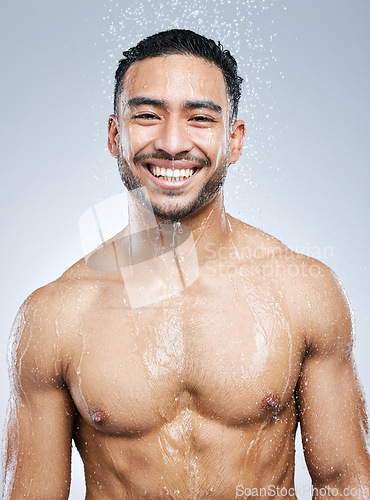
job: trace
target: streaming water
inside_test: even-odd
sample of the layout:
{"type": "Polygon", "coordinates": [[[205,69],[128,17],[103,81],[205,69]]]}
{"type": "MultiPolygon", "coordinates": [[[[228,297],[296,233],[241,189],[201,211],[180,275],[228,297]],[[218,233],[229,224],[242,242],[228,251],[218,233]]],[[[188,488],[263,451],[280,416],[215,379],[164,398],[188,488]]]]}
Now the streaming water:
{"type": "MultiPolygon", "coordinates": [[[[262,291],[252,279],[235,273],[242,261],[239,251],[238,232],[218,207],[209,211],[193,233],[193,244],[182,249],[185,228],[179,223],[154,227],[143,212],[131,210],[124,242],[117,239],[112,246],[116,268],[121,273],[124,286],[118,301],[118,312],[93,300],[94,309],[87,307],[86,297],[99,292],[101,276],[90,286],[82,284],[75,301],[76,331],[69,330],[64,297],[60,298],[59,311],[55,318],[55,375],[60,376],[59,369],[66,343],[63,334],[78,340],[69,342],[76,351],[74,361],[76,378],[72,393],[84,420],[84,431],[92,442],[85,442],[85,457],[87,461],[96,440],[109,465],[105,465],[122,484],[120,494],[133,499],[137,487],[130,478],[154,483],[153,487],[170,498],[198,498],[208,490],[217,495],[217,487],[224,482],[230,453],[229,432],[240,436],[237,454],[241,458],[236,474],[240,484],[254,484],[253,470],[248,464],[260,462],[262,450],[268,446],[266,430],[280,420],[275,407],[291,404],[288,396],[294,377],[292,366],[292,335],[281,295],[262,291]],[[189,249],[204,246],[216,227],[215,220],[220,215],[221,232],[227,232],[229,240],[219,246],[235,252],[234,271],[230,266],[230,258],[220,259],[226,267],[226,274],[211,280],[201,272],[199,281],[191,280],[193,263],[189,249]],[[238,401],[238,393],[251,405],[247,389],[258,399],[261,395],[258,387],[264,374],[272,387],[268,364],[273,358],[271,347],[284,347],[288,360],[277,395],[272,390],[265,395],[265,408],[245,409],[238,401]],[[138,389],[132,387],[125,393],[123,365],[133,360],[138,370],[143,369],[145,383],[138,389]],[[140,465],[134,472],[127,463],[127,458],[117,442],[125,432],[134,444],[124,444],[127,456],[141,445],[140,465]],[[254,420],[255,431],[253,437],[238,429],[247,419],[254,420]],[[105,399],[92,385],[111,379],[105,399]],[[209,483],[204,479],[206,459],[221,477],[212,477],[212,471],[206,471],[209,483]],[[220,318],[218,326],[213,303],[230,321],[229,326],[220,318]],[[246,341],[239,336],[243,321],[251,328],[246,341]],[[235,354],[228,346],[233,342],[232,329],[241,350],[235,354]],[[217,464],[208,450],[217,438],[217,464]],[[226,290],[224,304],[211,288],[217,288],[220,295],[226,290]],[[122,346],[125,335],[130,338],[128,353],[122,346]],[[145,404],[135,391],[146,390],[145,404]],[[237,317],[245,308],[248,312],[245,320],[237,317]],[[156,478],[155,462],[157,458],[161,471],[156,478]],[[98,322],[106,323],[106,331],[99,331],[98,322]],[[92,336],[106,334],[106,343],[92,336]],[[102,362],[100,366],[94,367],[94,355],[102,362]],[[269,417],[259,417],[266,409],[271,412],[269,417]],[[213,438],[209,427],[218,424],[213,438]],[[236,416],[231,411],[239,411],[245,420],[236,416]],[[210,294],[202,296],[202,285],[210,294]],[[123,324],[112,321],[115,314],[123,324]],[[116,355],[110,343],[115,341],[116,355]]],[[[248,120],[248,167],[242,175],[237,166],[233,171],[247,183],[254,165],[260,166],[269,157],[274,141],[272,134],[267,133],[272,107],[268,99],[260,99],[270,84],[262,73],[274,60],[271,50],[272,34],[267,38],[260,33],[254,21],[276,7],[276,1],[237,0],[232,3],[221,0],[216,6],[210,0],[163,3],[148,0],[125,10],[113,2],[107,3],[109,30],[105,39],[109,45],[107,74],[115,73],[111,59],[116,58],[119,48],[132,46],[141,36],[170,27],[191,28],[222,42],[235,54],[246,81],[240,112],[248,120]],[[270,138],[269,143],[259,140],[262,132],[270,138]],[[209,11],[214,13],[214,22],[209,24],[209,11]],[[146,16],[150,9],[153,18],[146,16]],[[259,122],[254,118],[264,116],[259,122]]],[[[215,164],[228,163],[226,145],[230,139],[229,117],[224,116],[224,136],[209,132],[207,148],[213,151],[215,164]]],[[[200,81],[189,72],[178,84],[187,86],[190,95],[199,93],[200,81]]],[[[104,462],[104,458],[96,460],[93,482],[99,491],[104,488],[99,469],[104,462]]],[[[122,156],[130,157],[133,137],[128,135],[120,143],[122,156]]],[[[18,370],[21,377],[23,358],[32,339],[31,332],[18,359],[18,370]]],[[[163,93],[171,90],[172,76],[165,72],[163,93]]],[[[181,130],[183,142],[192,140],[190,132],[181,130]]],[[[244,195],[237,189],[235,199],[241,202],[244,195]]],[[[108,266],[90,268],[104,273],[108,266]]],[[[205,263],[204,256],[199,252],[200,267],[205,263]]],[[[118,294],[108,291],[115,299],[118,294]]],[[[263,22],[272,23],[267,16],[263,22]]]]}
{"type": "Polygon", "coordinates": [[[240,187],[227,194],[235,200],[237,206],[243,211],[243,186],[253,187],[257,184],[257,173],[260,184],[265,178],[278,177],[278,168],[275,163],[276,133],[271,75],[271,68],[278,62],[274,53],[274,42],[277,35],[276,27],[286,8],[284,0],[220,0],[215,3],[211,0],[191,0],[167,2],[155,0],[145,0],[127,8],[122,8],[121,4],[112,0],[105,3],[106,11],[104,18],[106,25],[102,38],[107,48],[107,56],[104,62],[103,92],[111,104],[115,65],[121,51],[136,44],[141,38],[165,29],[177,28],[193,30],[222,43],[237,59],[241,75],[244,79],[242,98],[240,104],[240,114],[248,123],[248,133],[246,139],[246,149],[248,153],[248,160],[231,167],[228,176],[228,182],[240,187]]]}
{"type": "MultiPolygon", "coordinates": [[[[28,379],[43,380],[53,396],[61,389],[59,381],[68,372],[69,389],[80,415],[75,431],[93,493],[119,498],[180,498],[184,500],[233,497],[236,483],[251,487],[286,480],[294,465],[292,438],[297,420],[294,393],[301,366],[301,330],[292,328],[291,303],[296,301],[298,319],[306,318],[306,329],[314,331],[320,292],[313,297],[300,286],[301,275],[291,281],[294,299],[287,300],[287,280],[277,278],[276,265],[280,256],[244,256],[245,249],[275,246],[267,237],[263,246],[251,229],[232,221],[218,205],[207,213],[193,232],[180,223],[156,224],[149,216],[131,207],[128,228],[94,256],[86,256],[87,268],[65,279],[72,282],[51,303],[30,310],[28,301],[20,309],[10,341],[9,363],[12,383],[8,417],[11,442],[5,492],[11,487],[19,456],[26,456],[19,438],[21,425],[30,429],[30,441],[35,444],[40,416],[28,379]],[[48,306],[52,324],[25,328],[27,324],[37,325],[48,306]],[[217,257],[208,259],[207,240],[215,239],[217,257]],[[25,407],[30,409],[27,418],[20,416],[25,407]],[[43,351],[47,337],[51,341],[47,351],[43,351]],[[53,368],[41,358],[52,358],[53,368]],[[259,463],[267,466],[256,472],[259,463]]],[[[270,67],[276,63],[273,48],[276,21],[285,8],[283,0],[146,0],[124,7],[115,0],[105,1],[107,28],[102,36],[107,48],[103,85],[106,96],[112,101],[113,77],[119,53],[149,34],[171,28],[188,28],[220,41],[235,55],[245,81],[239,115],[247,121],[246,158],[228,169],[232,187],[225,191],[248,221],[256,212],[244,212],[250,189],[256,186],[255,173],[263,166],[262,182],[266,176],[278,177],[274,163],[275,129],[270,67]]],[[[225,116],[223,136],[209,132],[203,149],[213,151],[213,162],[223,167],[229,163],[225,146],[234,132],[225,116]]],[[[170,149],[180,137],[185,144],[193,141],[191,130],[176,128],[171,110],[166,145],[170,149]]],[[[178,77],[178,93],[187,88],[189,96],[196,95],[203,83],[190,72],[178,77]]],[[[131,158],[135,133],[121,138],[120,149],[123,159],[131,158]]],[[[167,61],[163,61],[163,93],[170,92],[174,75],[167,61]]],[[[22,496],[33,496],[36,475],[32,467],[22,496]]],[[[51,422],[57,430],[71,410],[67,403],[51,422]]],[[[319,438],[306,439],[308,452],[317,449],[319,438]]],[[[367,486],[358,473],[357,485],[367,486]]],[[[216,78],[209,90],[218,89],[216,78]]],[[[329,333],[335,322],[326,325],[329,333]]],[[[105,233],[98,228],[103,242],[105,233]]],[[[126,101],[122,98],[122,116],[126,101]]],[[[149,87],[150,78],[142,86],[149,87]]]]}

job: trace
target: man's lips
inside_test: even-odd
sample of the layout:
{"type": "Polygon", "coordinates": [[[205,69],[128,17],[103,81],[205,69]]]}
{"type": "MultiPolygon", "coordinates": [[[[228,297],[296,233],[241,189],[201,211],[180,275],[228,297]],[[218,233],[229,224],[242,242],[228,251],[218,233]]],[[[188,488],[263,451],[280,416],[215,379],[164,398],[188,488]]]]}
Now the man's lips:
{"type": "Polygon", "coordinates": [[[192,162],[184,160],[177,160],[173,161],[154,159],[147,159],[139,163],[139,164],[143,169],[145,176],[152,182],[159,187],[165,189],[172,188],[181,188],[185,187],[192,182],[193,178],[198,174],[202,167],[199,163],[192,162]],[[159,173],[160,169],[163,172],[159,173]]]}
{"type": "Polygon", "coordinates": [[[158,159],[152,158],[154,159],[149,159],[139,162],[148,169],[149,164],[151,166],[157,166],[161,168],[178,169],[198,169],[204,166],[199,163],[186,160],[166,160],[158,159]]]}

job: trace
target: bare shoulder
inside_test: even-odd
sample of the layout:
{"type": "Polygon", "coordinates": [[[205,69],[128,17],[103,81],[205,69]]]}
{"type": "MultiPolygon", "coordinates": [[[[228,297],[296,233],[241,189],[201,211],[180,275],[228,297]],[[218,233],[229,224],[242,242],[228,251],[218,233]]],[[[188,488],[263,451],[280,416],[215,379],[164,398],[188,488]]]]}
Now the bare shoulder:
{"type": "Polygon", "coordinates": [[[79,314],[90,307],[95,302],[106,287],[106,273],[100,273],[87,268],[85,261],[81,259],[56,280],[36,290],[28,296],[19,309],[10,334],[8,350],[8,364],[13,375],[19,373],[22,368],[23,373],[36,373],[43,374],[51,380],[62,379],[63,371],[63,361],[76,334],[79,314]]]}
{"type": "Polygon", "coordinates": [[[353,340],[352,315],[347,296],[336,274],[324,263],[312,257],[293,251],[276,238],[256,228],[232,218],[231,224],[237,235],[237,247],[248,249],[248,257],[260,266],[267,280],[272,279],[284,294],[289,308],[289,312],[296,329],[302,332],[309,348],[320,347],[324,350],[338,348],[349,349],[353,340]]]}
{"type": "Polygon", "coordinates": [[[66,308],[75,309],[88,308],[98,299],[100,295],[105,293],[112,283],[120,281],[120,274],[116,272],[112,272],[104,270],[96,270],[89,266],[84,258],[82,258],[63,273],[59,278],[39,291],[47,298],[51,298],[56,303],[62,303],[65,311],[66,308]]]}
{"type": "Polygon", "coordinates": [[[308,351],[313,353],[329,354],[335,352],[350,353],[353,342],[353,316],[346,293],[337,276],[332,269],[320,261],[308,256],[292,252],[286,259],[286,272],[284,278],[287,294],[295,305],[294,312],[305,334],[308,351]]]}
{"type": "Polygon", "coordinates": [[[37,289],[28,296],[20,308],[16,319],[16,323],[25,318],[32,320],[32,324],[37,324],[40,326],[47,326],[48,323],[52,324],[62,311],[66,312],[75,306],[77,302],[80,303],[88,302],[92,293],[98,289],[98,284],[103,283],[105,277],[102,273],[96,272],[88,268],[83,258],[67,270],[58,278],[54,281],[37,289]]]}

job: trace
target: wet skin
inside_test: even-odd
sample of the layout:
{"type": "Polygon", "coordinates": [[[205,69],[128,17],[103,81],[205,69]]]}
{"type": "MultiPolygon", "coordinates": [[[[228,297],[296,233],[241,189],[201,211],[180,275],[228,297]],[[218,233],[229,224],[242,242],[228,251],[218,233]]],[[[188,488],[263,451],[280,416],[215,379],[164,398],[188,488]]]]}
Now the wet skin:
{"type": "MultiPolygon", "coordinates": [[[[276,485],[293,487],[294,432],[296,424],[296,408],[294,394],[305,349],[303,336],[292,333],[298,329],[288,321],[289,315],[288,305],[278,282],[262,275],[254,264],[245,262],[247,268],[234,274],[230,267],[236,260],[225,257],[231,271],[223,276],[215,262],[209,262],[201,271],[197,282],[182,293],[163,301],[134,310],[121,307],[125,292],[121,277],[112,275],[112,281],[102,280],[97,290],[83,292],[82,297],[90,296],[88,302],[81,301],[73,330],[79,330],[81,337],[75,335],[64,355],[68,368],[64,377],[79,413],[75,437],[85,463],[90,497],[129,498],[205,498],[234,498],[237,484],[259,486],[276,485]]],[[[241,231],[239,224],[229,219],[231,231],[241,231]]]]}
{"type": "MultiPolygon", "coordinates": [[[[9,405],[7,468],[5,498],[67,498],[70,478],[70,445],[73,438],[84,460],[88,499],[141,498],[218,499],[247,498],[236,493],[251,488],[275,490],[277,498],[294,498],[294,437],[299,418],[302,428],[305,456],[315,488],[370,488],[369,459],[365,444],[366,422],[365,408],[352,357],[351,314],[344,294],[333,273],[322,262],[291,252],[278,240],[225,214],[222,190],[215,190],[219,171],[239,159],[244,135],[244,122],[231,123],[226,90],[220,69],[200,59],[183,56],[170,56],[141,61],[130,68],[124,89],[119,117],[110,117],[108,145],[114,157],[118,155],[131,187],[144,186],[156,213],[173,214],[193,206],[203,189],[202,206],[181,220],[192,230],[199,269],[198,277],[189,287],[159,296],[166,281],[153,257],[151,273],[137,273],[137,287],[145,286],[153,300],[139,307],[130,307],[131,295],[118,268],[110,270],[91,269],[84,259],[73,266],[62,277],[31,295],[20,309],[11,337],[10,364],[12,391],[9,405]],[[147,166],[197,168],[197,173],[182,184],[155,179],[147,166]],[[180,158],[174,165],[166,156],[180,158]],[[138,105],[137,96],[147,99],[138,105]]],[[[109,244],[119,252],[127,237],[150,226],[150,214],[134,199],[129,205],[129,226],[109,244]]],[[[178,273],[178,267],[168,268],[170,278],[178,273]]],[[[251,498],[262,498],[267,495],[253,493],[251,498]]],[[[157,216],[156,223],[161,227],[163,221],[157,216]]],[[[360,493],[351,498],[368,498],[360,493]]],[[[320,494],[315,498],[333,498],[320,494]]]]}

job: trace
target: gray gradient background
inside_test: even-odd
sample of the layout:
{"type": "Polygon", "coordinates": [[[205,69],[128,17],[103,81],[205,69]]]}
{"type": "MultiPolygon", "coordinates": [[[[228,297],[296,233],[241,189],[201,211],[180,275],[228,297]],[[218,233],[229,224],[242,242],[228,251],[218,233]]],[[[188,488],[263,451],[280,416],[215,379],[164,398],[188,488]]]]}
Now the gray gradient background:
{"type": "MultiPolygon", "coordinates": [[[[78,221],[83,211],[95,203],[118,193],[122,189],[115,163],[106,150],[106,119],[111,110],[112,74],[121,49],[135,43],[143,36],[164,28],[188,27],[222,41],[240,59],[242,76],[249,75],[239,117],[246,119],[248,138],[242,159],[230,172],[226,187],[226,204],[232,214],[276,236],[292,248],[314,256],[325,262],[337,273],[349,296],[356,322],[356,355],[359,373],[369,401],[370,397],[369,328],[370,291],[369,246],[369,92],[370,4],[368,0],[323,0],[175,1],[168,5],[159,0],[146,1],[134,8],[129,2],[55,1],[40,0],[32,2],[3,0],[1,7],[1,224],[2,232],[1,255],[1,296],[0,420],[4,420],[8,390],[5,357],[8,333],[19,305],[29,293],[57,277],[81,256],[78,221]]],[[[81,464],[74,452],[71,499],[82,499],[84,492],[81,464]]],[[[297,465],[297,485],[301,488],[309,482],[299,450],[297,465]]],[[[298,498],[310,498],[301,492],[298,498]]]]}

